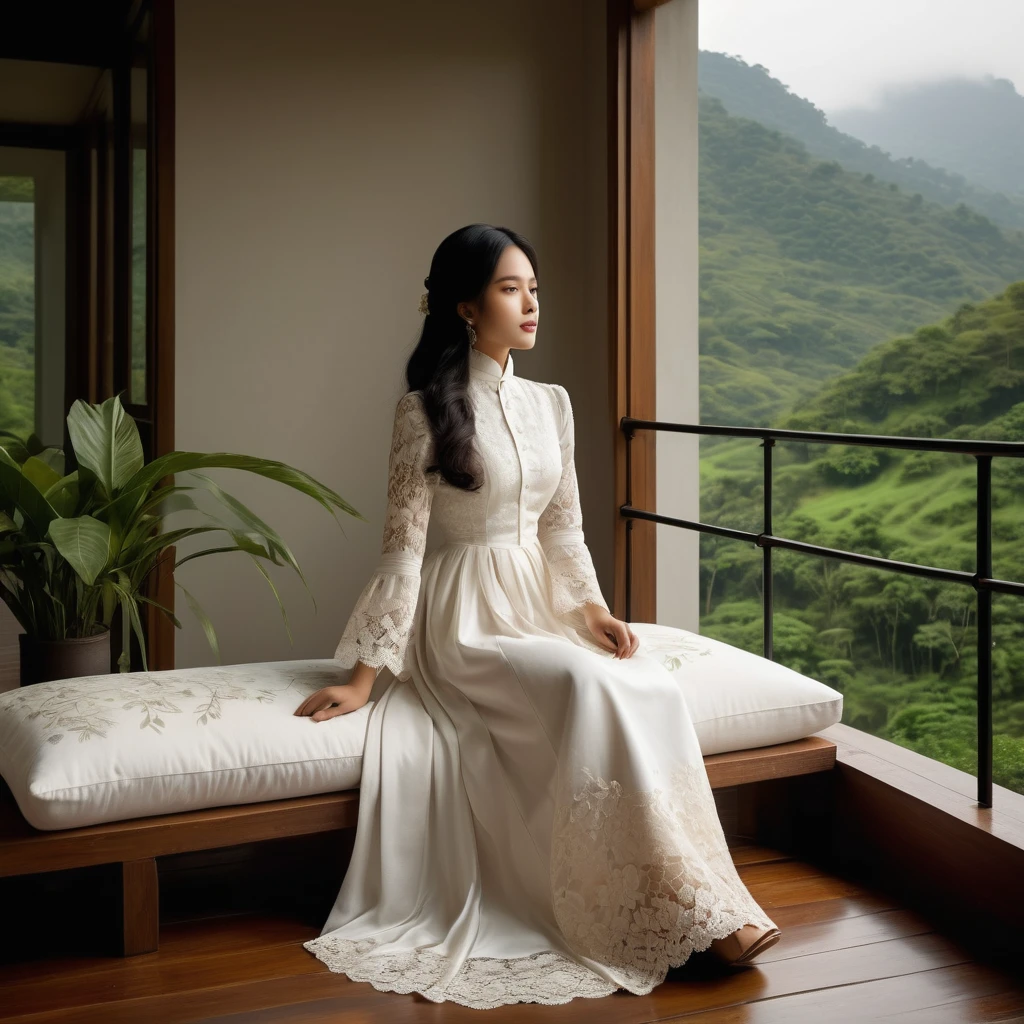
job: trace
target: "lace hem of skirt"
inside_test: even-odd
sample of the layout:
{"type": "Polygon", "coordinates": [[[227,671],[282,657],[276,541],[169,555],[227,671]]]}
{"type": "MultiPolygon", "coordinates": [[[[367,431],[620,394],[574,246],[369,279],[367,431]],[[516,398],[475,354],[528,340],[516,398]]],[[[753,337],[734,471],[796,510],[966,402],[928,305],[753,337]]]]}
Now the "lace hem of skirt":
{"type": "Polygon", "coordinates": [[[767,928],[775,926],[743,884],[732,861],[703,764],[677,766],[667,787],[638,792],[626,791],[619,782],[596,777],[584,767],[582,784],[557,812],[551,867],[555,917],[572,950],[634,980],[638,986],[664,978],[670,968],[681,966],[694,951],[701,951],[748,923],[767,928]]]}
{"type": "Polygon", "coordinates": [[[617,987],[581,964],[555,951],[545,951],[518,958],[471,957],[466,959],[456,974],[445,985],[440,983],[451,962],[449,957],[421,949],[373,953],[374,940],[349,940],[327,934],[303,943],[304,948],[311,952],[333,972],[345,974],[353,981],[370,983],[377,990],[406,994],[415,992],[436,1003],[450,1001],[475,1009],[486,1009],[519,1002],[533,1002],[551,1005],[564,1004],[578,997],[603,997],[614,992],[617,987]]]}
{"type": "Polygon", "coordinates": [[[622,989],[639,996],[646,995],[664,981],[670,969],[681,967],[693,953],[707,949],[714,940],[728,936],[751,921],[750,913],[722,911],[667,954],[657,967],[640,968],[614,964],[607,967],[618,981],[609,982],[584,965],[556,951],[545,951],[518,958],[469,957],[446,986],[439,983],[450,963],[449,957],[419,949],[373,953],[374,940],[349,940],[326,934],[302,944],[334,973],[345,974],[352,981],[369,983],[378,991],[402,994],[416,993],[435,1003],[450,1001],[474,1009],[490,1009],[519,1002],[561,1006],[577,998],[601,998],[622,989]]]}

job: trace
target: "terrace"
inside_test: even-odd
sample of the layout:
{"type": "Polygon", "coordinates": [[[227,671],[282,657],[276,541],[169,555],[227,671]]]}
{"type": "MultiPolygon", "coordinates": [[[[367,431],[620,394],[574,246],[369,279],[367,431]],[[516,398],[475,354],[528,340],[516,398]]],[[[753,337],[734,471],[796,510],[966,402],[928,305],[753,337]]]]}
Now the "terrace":
{"type": "MultiPolygon", "coordinates": [[[[739,874],[784,933],[753,969],[730,971],[697,956],[648,996],[491,1010],[493,1020],[847,1020],[998,1021],[1024,1016],[1024,988],[1016,979],[1024,873],[1024,796],[993,781],[992,594],[1024,596],[1024,585],[993,573],[991,460],[1024,456],[1023,444],[699,425],[697,392],[697,0],[559,0],[509,9],[450,0],[433,5],[204,0],[91,1],[23,6],[0,35],[0,177],[33,178],[37,229],[36,426],[46,439],[65,444],[64,417],[74,399],[98,401],[122,391],[149,458],[173,450],[246,452],[297,464],[339,490],[376,523],[383,491],[380,446],[394,406],[382,381],[397,382],[414,329],[423,259],[451,226],[479,219],[516,226],[536,242],[548,275],[547,338],[516,370],[570,387],[576,412],[581,493],[595,565],[617,616],[698,629],[699,533],[762,548],[763,656],[773,658],[773,549],[956,583],[978,598],[977,771],[971,774],[844,723],[796,743],[707,756],[708,773],[739,874]],[[908,563],[774,535],[772,452],[777,441],[964,453],[976,459],[977,559],[974,572],[908,563]],[[698,439],[716,434],[762,441],[762,528],[753,531],[700,522],[698,439]]],[[[473,1011],[376,990],[331,973],[300,946],[320,932],[351,848],[358,794],[336,793],[45,833],[30,828],[0,784],[0,900],[8,924],[0,939],[0,1020],[458,1021],[473,1011]]],[[[287,647],[275,606],[236,565],[190,565],[186,579],[218,625],[225,663],[323,655],[376,558],[376,527],[348,539],[255,483],[245,495],[295,546],[321,610],[292,616],[296,648],[287,647]]],[[[204,633],[178,603],[182,631],[154,611],[143,620],[148,664],[157,669],[210,664],[204,633]]],[[[18,686],[18,624],[0,605],[0,691],[18,686]]],[[[174,578],[163,575],[148,596],[175,609],[174,578]]],[[[304,595],[282,579],[284,604],[297,609],[304,595]]]]}

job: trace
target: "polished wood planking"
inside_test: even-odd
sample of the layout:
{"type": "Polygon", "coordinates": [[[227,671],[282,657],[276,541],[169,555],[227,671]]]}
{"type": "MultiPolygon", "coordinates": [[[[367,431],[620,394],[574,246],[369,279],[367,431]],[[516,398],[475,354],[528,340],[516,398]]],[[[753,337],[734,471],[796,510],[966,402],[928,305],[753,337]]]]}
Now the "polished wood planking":
{"type": "MultiPolygon", "coordinates": [[[[927,921],[881,895],[760,846],[735,846],[733,859],[746,885],[783,931],[782,940],[749,968],[724,968],[701,952],[645,997],[619,992],[602,999],[577,999],[561,1007],[520,1004],[487,1011],[487,1021],[499,1024],[530,1019],[591,1024],[641,1024],[683,1017],[692,1021],[725,1022],[873,1020],[890,1011],[901,1021],[1007,1020],[1024,1011],[1024,990],[1002,973],[974,963],[964,950],[933,930],[927,921]]],[[[480,1013],[453,1003],[433,1004],[419,996],[384,992],[332,973],[300,945],[320,929],[279,916],[248,914],[163,925],[160,950],[124,961],[113,957],[65,957],[0,966],[0,1021],[164,1023],[192,1021],[245,1022],[441,1022],[480,1019],[480,1013]]],[[[72,919],[63,927],[84,927],[72,919]]]]}

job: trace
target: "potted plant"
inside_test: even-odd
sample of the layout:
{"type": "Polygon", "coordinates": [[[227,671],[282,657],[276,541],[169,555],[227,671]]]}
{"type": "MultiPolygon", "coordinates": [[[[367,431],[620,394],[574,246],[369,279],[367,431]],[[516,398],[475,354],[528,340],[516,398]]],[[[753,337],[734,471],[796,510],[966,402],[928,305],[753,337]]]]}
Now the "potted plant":
{"type": "MultiPolygon", "coordinates": [[[[166,551],[186,538],[214,531],[227,532],[233,543],[190,553],[173,564],[174,569],[192,559],[219,552],[242,551],[251,557],[276,597],[291,641],[286,611],[261,559],[292,567],[310,592],[294,554],[273,529],[198,469],[230,467],[273,479],[315,499],[336,517],[335,508],[366,522],[364,517],[332,490],[302,471],[277,461],[236,454],[174,451],[146,463],[137,424],[125,411],[118,395],[97,405],[77,400],[66,417],[76,469],[65,474],[65,452],[57,447],[43,445],[35,434],[26,440],[0,430],[0,594],[26,632],[21,635],[21,684],[111,671],[110,626],[116,610],[121,609],[122,651],[117,662],[121,672],[129,671],[131,629],[135,632],[147,668],[138,602],[153,604],[181,629],[181,623],[171,610],[141,593],[146,580],[166,551]],[[188,492],[203,488],[238,521],[229,522],[198,507],[188,492]],[[165,518],[175,512],[197,512],[213,523],[165,529],[165,518]],[[161,482],[189,472],[198,485],[161,482]]],[[[176,581],[201,623],[219,664],[219,646],[212,622],[188,590],[176,581]]]]}

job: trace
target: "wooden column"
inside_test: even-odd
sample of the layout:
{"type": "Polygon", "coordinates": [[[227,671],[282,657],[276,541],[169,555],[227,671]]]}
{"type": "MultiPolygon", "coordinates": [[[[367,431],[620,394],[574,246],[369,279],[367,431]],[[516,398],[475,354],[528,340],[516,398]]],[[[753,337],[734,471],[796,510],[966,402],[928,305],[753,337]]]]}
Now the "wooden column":
{"type": "MultiPolygon", "coordinates": [[[[609,220],[609,274],[612,402],[616,427],[623,416],[656,419],[655,278],[655,72],[654,1],[608,0],[609,220]]],[[[630,617],[632,621],[656,621],[656,524],[632,521],[632,599],[630,617]]],[[[625,617],[625,572],[627,522],[616,512],[627,498],[626,439],[618,430],[615,443],[615,491],[616,499],[614,612],[625,617]]],[[[631,443],[631,502],[637,508],[656,509],[656,433],[644,430],[631,443]]]]}

